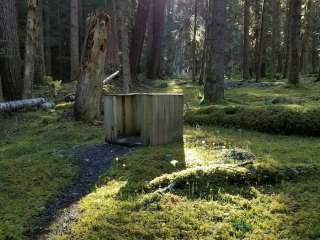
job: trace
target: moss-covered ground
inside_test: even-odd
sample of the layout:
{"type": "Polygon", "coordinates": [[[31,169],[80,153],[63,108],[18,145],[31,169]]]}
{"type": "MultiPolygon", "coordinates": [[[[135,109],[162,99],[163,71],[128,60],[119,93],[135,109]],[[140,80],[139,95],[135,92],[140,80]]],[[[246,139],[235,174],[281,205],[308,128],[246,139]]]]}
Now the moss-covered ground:
{"type": "MultiPolygon", "coordinates": [[[[129,155],[116,159],[111,169],[103,175],[99,185],[79,202],[80,216],[66,228],[69,229],[62,234],[52,234],[47,238],[54,239],[317,239],[320,235],[320,178],[317,172],[320,167],[320,139],[316,137],[290,136],[245,130],[239,127],[227,128],[194,124],[185,126],[184,143],[157,147],[144,147],[129,155]],[[224,156],[224,149],[241,148],[254,154],[257,158],[253,165],[240,167],[224,156]],[[157,186],[167,187],[166,179],[176,184],[169,191],[161,193],[157,190],[157,186]],[[153,183],[156,187],[150,187],[153,183]]],[[[0,239],[23,239],[27,229],[31,227],[33,219],[40,213],[48,200],[52,198],[77,175],[77,162],[65,156],[64,151],[75,146],[103,142],[103,127],[74,122],[69,116],[69,106],[60,105],[57,110],[49,112],[16,113],[1,120],[0,160],[0,239]]],[[[281,95],[287,98],[304,100],[297,103],[299,107],[318,107],[316,98],[320,90],[319,86],[308,81],[297,88],[288,87],[284,85],[266,89],[247,88],[226,90],[226,102],[220,103],[220,107],[235,105],[266,106],[270,105],[269,100],[281,95]]],[[[163,91],[183,91],[186,96],[186,111],[201,110],[211,106],[200,106],[201,89],[183,80],[169,81],[163,91]]]]}

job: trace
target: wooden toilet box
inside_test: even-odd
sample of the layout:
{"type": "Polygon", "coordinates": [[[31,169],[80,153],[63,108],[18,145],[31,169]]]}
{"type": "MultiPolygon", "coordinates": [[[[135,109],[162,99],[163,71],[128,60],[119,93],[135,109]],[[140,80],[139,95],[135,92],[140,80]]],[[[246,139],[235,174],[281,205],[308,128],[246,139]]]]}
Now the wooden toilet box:
{"type": "Polygon", "coordinates": [[[131,140],[137,141],[144,145],[160,145],[183,141],[183,113],[184,103],[183,94],[142,93],[144,94],[109,94],[104,96],[104,119],[106,135],[106,141],[110,143],[121,144],[130,143],[131,140]]]}

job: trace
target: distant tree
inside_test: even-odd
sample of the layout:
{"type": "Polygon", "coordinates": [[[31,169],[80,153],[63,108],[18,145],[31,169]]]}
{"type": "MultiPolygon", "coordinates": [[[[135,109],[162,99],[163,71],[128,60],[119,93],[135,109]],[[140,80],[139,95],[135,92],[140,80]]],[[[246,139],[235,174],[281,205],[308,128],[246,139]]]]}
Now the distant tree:
{"type": "Polygon", "coordinates": [[[164,26],[164,20],[165,14],[166,4],[168,0],[155,0],[153,1],[152,28],[152,37],[151,48],[149,53],[148,62],[148,70],[147,75],[149,79],[154,79],[158,78],[160,73],[161,55],[161,49],[164,26]]]}
{"type": "Polygon", "coordinates": [[[27,0],[27,18],[26,33],[25,52],[25,56],[24,77],[24,81],[23,98],[27,99],[32,97],[32,93],[33,85],[35,77],[35,66],[36,62],[37,34],[38,29],[37,28],[37,13],[39,6],[39,0],[27,0]]]}
{"type": "Polygon", "coordinates": [[[45,42],[44,40],[45,58],[45,63],[46,75],[51,76],[52,74],[52,61],[51,42],[51,30],[50,17],[50,13],[49,0],[45,0],[44,5],[44,18],[45,16],[44,23],[44,34],[45,42]]]}
{"type": "Polygon", "coordinates": [[[71,65],[70,63],[71,69],[70,79],[71,81],[76,80],[78,80],[79,76],[80,68],[79,60],[80,62],[80,57],[79,48],[80,50],[79,43],[79,13],[79,0],[70,0],[70,57],[71,65]]]}
{"type": "Polygon", "coordinates": [[[281,43],[280,36],[281,32],[280,27],[281,22],[280,19],[280,0],[271,0],[272,18],[272,43],[271,49],[272,47],[271,76],[275,77],[276,73],[282,72],[281,71],[282,60],[281,55],[280,48],[281,43]]]}
{"type": "Polygon", "coordinates": [[[17,14],[15,2],[14,0],[0,0],[0,70],[2,78],[3,92],[4,98],[8,100],[20,99],[22,96],[23,86],[23,82],[21,76],[21,62],[19,42],[18,35],[17,14]]]}
{"type": "Polygon", "coordinates": [[[41,83],[45,74],[46,71],[45,66],[45,60],[44,39],[44,22],[43,17],[44,11],[43,0],[38,0],[38,6],[36,10],[36,33],[35,44],[36,48],[35,53],[35,73],[34,82],[37,83],[41,83]]]}
{"type": "Polygon", "coordinates": [[[198,14],[198,0],[194,0],[194,15],[193,32],[192,50],[192,81],[195,82],[196,82],[197,68],[197,56],[196,52],[197,48],[197,30],[198,24],[197,26],[198,14]]]}
{"type": "Polygon", "coordinates": [[[249,62],[249,58],[250,38],[250,33],[249,35],[250,29],[250,0],[244,0],[244,24],[243,22],[244,27],[244,31],[243,50],[243,78],[244,80],[248,80],[250,77],[250,73],[249,69],[250,69],[249,62]]]}
{"type": "Polygon", "coordinates": [[[263,0],[262,10],[260,24],[258,40],[257,48],[256,53],[257,51],[256,62],[256,82],[259,82],[261,79],[262,70],[263,58],[263,53],[265,49],[265,28],[266,12],[267,14],[266,7],[266,0],[263,0]]]}
{"type": "Polygon", "coordinates": [[[209,5],[209,14],[208,41],[208,55],[206,67],[206,79],[204,87],[204,102],[216,102],[224,99],[224,75],[225,65],[224,61],[225,57],[225,33],[226,11],[226,0],[211,0],[209,5]]]}
{"type": "Polygon", "coordinates": [[[134,82],[137,78],[137,74],[139,70],[144,41],[145,39],[147,23],[151,1],[152,0],[139,0],[138,5],[138,6],[135,17],[135,21],[131,35],[130,50],[130,57],[131,73],[132,79],[134,82]]]}
{"type": "Polygon", "coordinates": [[[81,68],[80,79],[77,86],[75,108],[75,116],[77,120],[93,121],[99,118],[101,114],[101,98],[103,85],[104,69],[106,56],[107,42],[107,38],[109,19],[106,13],[98,9],[95,14],[90,17],[88,21],[87,33],[85,38],[83,54],[81,61],[81,68]]]}
{"type": "Polygon", "coordinates": [[[4,99],[3,95],[2,82],[1,75],[0,78],[0,101],[1,103],[4,99]]]}
{"type": "Polygon", "coordinates": [[[300,64],[299,61],[300,57],[299,56],[299,44],[300,32],[301,10],[301,0],[290,0],[291,2],[290,6],[291,8],[291,20],[289,25],[290,29],[289,42],[290,47],[289,48],[289,67],[288,71],[289,75],[288,79],[290,84],[294,84],[295,85],[299,83],[300,64]]]}

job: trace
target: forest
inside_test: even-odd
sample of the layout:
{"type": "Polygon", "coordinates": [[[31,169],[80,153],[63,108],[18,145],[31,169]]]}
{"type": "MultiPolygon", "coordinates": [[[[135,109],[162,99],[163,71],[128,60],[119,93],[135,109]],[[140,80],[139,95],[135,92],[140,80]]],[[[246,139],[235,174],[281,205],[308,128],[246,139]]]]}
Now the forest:
{"type": "Polygon", "coordinates": [[[112,240],[193,239],[209,240],[250,239],[304,239],[317,240],[320,236],[320,0],[40,0],[0,0],[0,240],[27,240],[108,239],[112,240]]]}

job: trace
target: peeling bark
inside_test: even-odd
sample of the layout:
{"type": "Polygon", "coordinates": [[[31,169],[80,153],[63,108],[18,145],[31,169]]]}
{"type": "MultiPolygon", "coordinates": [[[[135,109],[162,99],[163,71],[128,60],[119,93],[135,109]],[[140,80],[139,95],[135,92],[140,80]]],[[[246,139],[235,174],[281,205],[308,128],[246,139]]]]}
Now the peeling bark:
{"type": "Polygon", "coordinates": [[[81,63],[81,70],[79,82],[77,86],[75,108],[75,116],[77,120],[93,121],[99,118],[101,114],[101,99],[103,84],[103,78],[106,55],[109,18],[105,12],[101,10],[96,10],[96,13],[91,16],[88,25],[81,63]]]}

